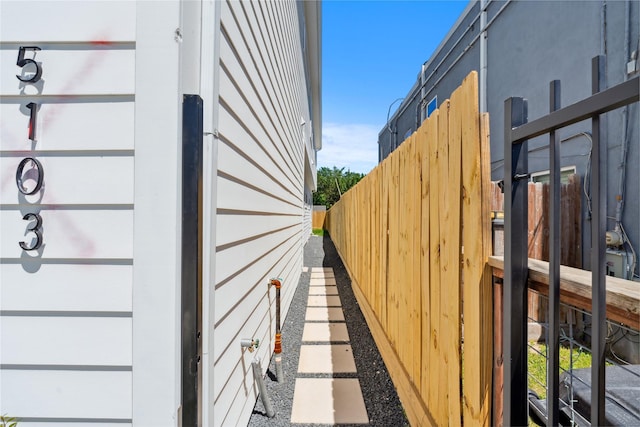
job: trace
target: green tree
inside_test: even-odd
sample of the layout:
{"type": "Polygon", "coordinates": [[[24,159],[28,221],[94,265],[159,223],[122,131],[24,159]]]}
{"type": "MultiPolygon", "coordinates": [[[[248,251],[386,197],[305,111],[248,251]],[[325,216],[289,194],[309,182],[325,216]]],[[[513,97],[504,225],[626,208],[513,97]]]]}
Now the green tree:
{"type": "Polygon", "coordinates": [[[345,192],[359,182],[366,174],[355,173],[348,170],[345,172],[345,167],[338,169],[335,165],[332,169],[325,167],[321,167],[317,172],[317,190],[313,196],[313,201],[314,205],[324,205],[328,209],[339,200],[341,193],[345,192]]]}

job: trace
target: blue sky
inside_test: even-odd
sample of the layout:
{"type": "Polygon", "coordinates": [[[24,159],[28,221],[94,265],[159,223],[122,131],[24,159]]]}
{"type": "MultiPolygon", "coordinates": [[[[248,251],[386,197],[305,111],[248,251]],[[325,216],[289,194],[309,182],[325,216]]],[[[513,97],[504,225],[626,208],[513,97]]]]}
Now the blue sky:
{"type": "MultiPolygon", "coordinates": [[[[402,1],[362,0],[353,1],[339,0],[324,0],[322,4],[322,46],[323,148],[318,154],[318,167],[337,167],[354,172],[367,173],[377,165],[377,135],[386,123],[389,106],[395,100],[406,95],[416,80],[422,64],[427,61],[469,2],[451,0],[445,1],[423,0],[402,1]]],[[[392,107],[391,114],[401,104],[397,102],[392,107]]]]}

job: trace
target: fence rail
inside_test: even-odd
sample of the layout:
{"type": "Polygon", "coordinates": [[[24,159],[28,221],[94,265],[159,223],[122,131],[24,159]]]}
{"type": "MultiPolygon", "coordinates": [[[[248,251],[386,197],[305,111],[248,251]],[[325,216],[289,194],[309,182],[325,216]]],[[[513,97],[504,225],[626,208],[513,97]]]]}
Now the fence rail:
{"type": "Polygon", "coordinates": [[[329,210],[325,224],[354,282],[354,291],[391,374],[412,425],[487,425],[491,424],[492,366],[492,303],[491,272],[487,263],[491,248],[488,116],[479,114],[477,73],[473,72],[441,107],[432,114],[414,134],[329,210]]]}
{"type": "MultiPolygon", "coordinates": [[[[606,276],[606,318],[613,321],[626,325],[634,330],[640,330],[640,287],[637,283],[619,278],[606,276]]],[[[591,272],[566,266],[560,266],[560,299],[564,303],[587,311],[591,311],[591,295],[592,291],[591,272]]],[[[528,263],[528,288],[541,295],[548,297],[549,291],[549,263],[529,258],[528,263]]],[[[500,256],[491,256],[488,263],[493,269],[495,277],[502,279],[504,275],[504,258],[500,256]]],[[[538,320],[537,317],[531,316],[532,320],[538,320]]]]}

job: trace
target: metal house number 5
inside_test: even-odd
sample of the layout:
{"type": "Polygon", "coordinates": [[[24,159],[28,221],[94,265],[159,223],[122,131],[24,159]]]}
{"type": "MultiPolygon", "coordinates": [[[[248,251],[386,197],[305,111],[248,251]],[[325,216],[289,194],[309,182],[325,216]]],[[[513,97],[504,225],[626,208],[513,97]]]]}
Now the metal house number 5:
{"type": "Polygon", "coordinates": [[[38,63],[32,58],[25,58],[25,50],[41,51],[41,48],[34,46],[21,46],[19,49],[18,57],[16,65],[20,67],[24,67],[31,63],[36,68],[35,73],[31,76],[27,78],[23,78],[17,74],[16,77],[21,81],[27,83],[35,83],[39,81],[41,77],[42,73],[42,69],[38,63]]]}

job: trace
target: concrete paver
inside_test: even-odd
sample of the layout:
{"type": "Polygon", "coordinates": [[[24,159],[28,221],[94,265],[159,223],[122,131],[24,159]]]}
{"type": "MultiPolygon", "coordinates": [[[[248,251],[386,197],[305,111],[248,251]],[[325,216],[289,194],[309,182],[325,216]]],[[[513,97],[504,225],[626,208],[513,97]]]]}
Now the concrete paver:
{"type": "Polygon", "coordinates": [[[333,344],[331,345],[302,345],[301,348],[298,370],[299,373],[348,373],[357,372],[352,350],[350,344],[333,344]]]}
{"type": "Polygon", "coordinates": [[[322,321],[326,322],[333,321],[345,321],[344,314],[341,307],[307,307],[305,317],[305,321],[322,321]]]}
{"type": "Polygon", "coordinates": [[[348,378],[297,378],[296,381],[291,419],[291,423],[324,424],[368,424],[369,421],[360,386],[358,379],[348,378]]]}
{"type": "Polygon", "coordinates": [[[302,342],[342,342],[349,341],[349,337],[346,325],[345,323],[339,323],[335,322],[333,323],[306,323],[304,327],[302,338],[302,342]]]}
{"type": "Polygon", "coordinates": [[[341,302],[339,296],[331,295],[312,295],[309,296],[307,306],[310,307],[341,307],[341,302]]]}
{"type": "Polygon", "coordinates": [[[338,293],[337,286],[314,286],[309,288],[309,295],[339,295],[338,293]]]}

